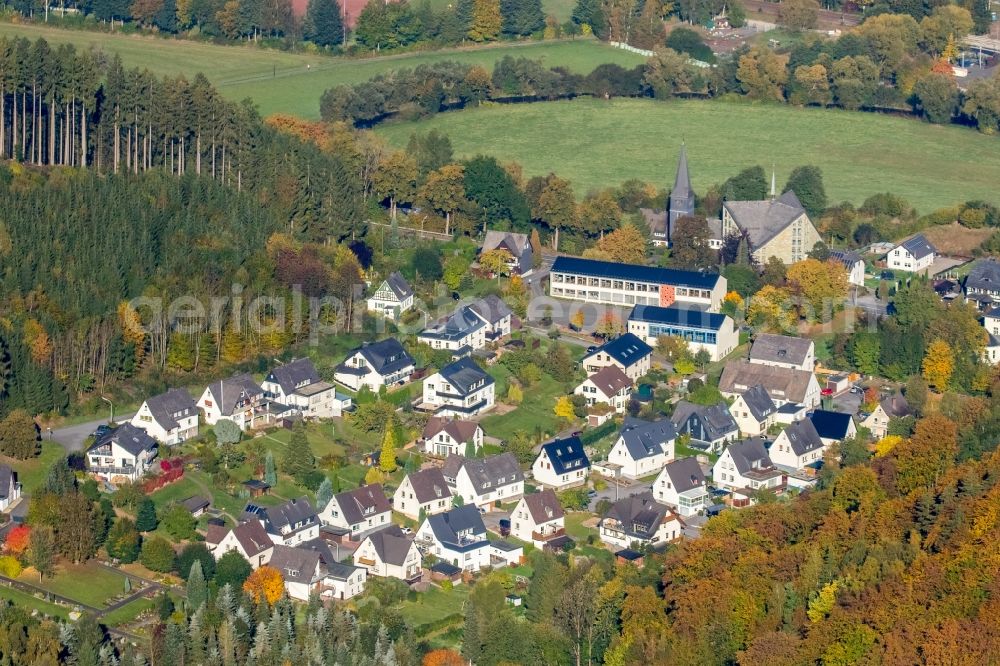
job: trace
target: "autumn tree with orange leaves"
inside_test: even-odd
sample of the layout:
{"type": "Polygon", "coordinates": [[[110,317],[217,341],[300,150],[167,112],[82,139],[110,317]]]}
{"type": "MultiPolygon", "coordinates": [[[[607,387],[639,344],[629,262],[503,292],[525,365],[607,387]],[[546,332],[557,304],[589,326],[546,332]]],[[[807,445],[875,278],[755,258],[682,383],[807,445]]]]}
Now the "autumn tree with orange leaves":
{"type": "Polygon", "coordinates": [[[465,666],[465,660],[461,655],[453,650],[444,648],[440,648],[431,651],[425,654],[422,661],[422,666],[465,666]]]}
{"type": "Polygon", "coordinates": [[[3,552],[20,558],[27,550],[30,544],[30,536],[31,530],[29,526],[25,525],[19,525],[12,528],[8,533],[3,545],[3,552]]]}
{"type": "Polygon", "coordinates": [[[280,599],[284,591],[284,582],[281,573],[275,568],[266,565],[260,567],[251,574],[244,583],[243,590],[255,600],[258,604],[265,600],[271,606],[280,599]]]}

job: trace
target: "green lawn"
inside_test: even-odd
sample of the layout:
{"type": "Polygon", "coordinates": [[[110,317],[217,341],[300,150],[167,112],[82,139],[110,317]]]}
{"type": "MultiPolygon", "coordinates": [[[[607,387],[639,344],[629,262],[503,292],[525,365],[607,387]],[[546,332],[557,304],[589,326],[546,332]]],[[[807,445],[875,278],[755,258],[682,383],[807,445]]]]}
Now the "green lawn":
{"type": "MultiPolygon", "coordinates": [[[[576,0],[542,0],[542,9],[546,16],[551,15],[556,17],[562,24],[571,18],[572,11],[576,4],[576,0]]],[[[455,4],[455,0],[430,0],[431,7],[436,11],[440,11],[455,4]]]]}
{"type": "Polygon", "coordinates": [[[125,576],[120,573],[92,563],[81,565],[62,565],[57,568],[57,573],[52,577],[39,581],[36,572],[26,572],[18,578],[22,581],[45,589],[83,604],[98,608],[105,606],[108,600],[124,592],[125,576]]]}
{"type": "Polygon", "coordinates": [[[42,444],[42,453],[36,458],[25,460],[18,460],[0,457],[4,461],[8,463],[17,473],[19,481],[26,494],[30,494],[41,485],[54,462],[66,454],[65,449],[58,443],[46,440],[42,444]]]}
{"type": "Polygon", "coordinates": [[[4,586],[0,586],[0,598],[12,601],[18,606],[29,609],[36,609],[40,612],[50,616],[67,619],[70,609],[66,607],[44,601],[24,592],[4,586]]]}
{"type": "Polygon", "coordinates": [[[718,101],[661,101],[632,99],[580,100],[496,106],[445,113],[418,122],[385,124],[376,130],[396,146],[404,146],[412,132],[436,129],[449,135],[458,156],[490,154],[505,162],[513,160],[522,164],[526,177],[554,172],[571,180],[577,197],[594,188],[615,185],[634,177],[667,188],[673,181],[680,143],[686,142],[693,187],[700,193],[751,165],[775,166],[780,187],[795,166],[812,163],[822,168],[830,202],[849,200],[857,204],[874,193],[890,191],[905,198],[923,212],[976,198],[1000,203],[995,183],[1000,182],[1000,141],[966,128],[936,126],[911,119],[864,113],[718,101]]]}
{"type": "Polygon", "coordinates": [[[405,601],[399,605],[400,614],[409,626],[415,628],[435,622],[453,614],[462,614],[464,604],[469,592],[468,585],[456,585],[450,591],[433,585],[427,592],[418,594],[416,601],[405,601]]]}
{"type": "Polygon", "coordinates": [[[154,604],[154,600],[146,597],[142,597],[131,602],[122,607],[101,616],[100,620],[102,624],[111,627],[116,627],[125,624],[134,620],[142,613],[152,608],[154,604]]]}
{"type": "Polygon", "coordinates": [[[582,523],[594,516],[588,512],[568,512],[565,517],[565,527],[566,533],[580,544],[585,543],[588,536],[599,534],[596,529],[583,526],[582,523]]]}
{"type": "MultiPolygon", "coordinates": [[[[490,67],[506,53],[542,60],[548,66],[565,66],[584,74],[605,61],[633,65],[641,63],[644,58],[603,44],[593,39],[579,39],[570,41],[507,43],[493,46],[453,49],[424,53],[408,53],[371,58],[332,57],[316,54],[295,54],[249,46],[226,46],[176,39],[166,39],[134,35],[117,35],[61,29],[39,25],[19,25],[4,23],[0,25],[0,36],[22,36],[32,40],[43,37],[52,44],[73,43],[79,48],[98,48],[109,53],[118,53],[126,65],[146,68],[158,75],[183,74],[190,78],[202,71],[227,98],[234,100],[250,98],[258,105],[262,114],[289,113],[312,119],[319,118],[319,99],[325,89],[341,84],[361,82],[385,71],[445,60],[457,60],[490,67]]],[[[553,5],[563,5],[570,0],[553,0],[553,5]]],[[[553,13],[563,11],[553,6],[553,13]]]]}
{"type": "MultiPolygon", "coordinates": [[[[481,425],[486,435],[508,440],[516,431],[522,431],[530,434],[540,427],[546,438],[558,432],[563,426],[559,418],[554,415],[554,409],[557,397],[563,395],[563,386],[548,375],[543,373],[540,382],[524,390],[525,398],[515,410],[503,415],[495,414],[482,418],[481,425]]],[[[501,367],[491,368],[491,373],[503,374],[507,371],[501,367]]],[[[501,401],[506,394],[499,392],[499,387],[502,382],[498,380],[498,397],[501,401]]]]}

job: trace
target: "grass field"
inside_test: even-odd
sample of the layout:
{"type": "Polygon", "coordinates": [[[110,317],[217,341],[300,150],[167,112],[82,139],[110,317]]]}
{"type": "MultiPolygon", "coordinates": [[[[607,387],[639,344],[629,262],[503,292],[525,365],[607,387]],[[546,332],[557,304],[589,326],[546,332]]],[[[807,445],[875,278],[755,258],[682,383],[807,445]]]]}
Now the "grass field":
{"type": "Polygon", "coordinates": [[[155,603],[153,599],[143,597],[135,600],[121,607],[102,616],[101,623],[111,627],[116,627],[125,624],[134,620],[142,613],[152,608],[155,603]]]}
{"type": "Polygon", "coordinates": [[[418,594],[416,601],[406,601],[399,605],[400,614],[409,626],[415,629],[442,619],[450,615],[463,612],[463,606],[469,592],[468,585],[458,585],[449,590],[438,587],[431,587],[427,592],[418,594]]]}
{"type": "Polygon", "coordinates": [[[39,581],[34,570],[26,571],[19,579],[36,586],[44,588],[54,593],[93,607],[103,608],[108,600],[124,592],[125,576],[119,573],[93,563],[81,565],[66,564],[58,567],[55,576],[39,581]]]}
{"type": "Polygon", "coordinates": [[[0,586],[0,598],[14,602],[18,606],[28,609],[36,609],[40,612],[53,617],[57,617],[66,620],[70,611],[69,608],[42,600],[22,591],[4,586],[0,586]]]}
{"type": "Polygon", "coordinates": [[[593,188],[619,184],[634,177],[666,188],[673,182],[679,145],[686,141],[693,186],[700,193],[750,165],[776,166],[779,187],[797,165],[814,164],[822,168],[830,202],[849,200],[859,205],[870,194],[889,191],[904,197],[922,213],[976,197],[1000,204],[996,183],[1000,182],[1000,141],[965,128],[936,126],[909,119],[841,111],[704,101],[580,100],[490,107],[443,114],[414,123],[386,124],[376,130],[397,146],[404,146],[411,132],[436,129],[449,135],[458,155],[491,154],[503,161],[520,161],[526,176],[554,172],[571,180],[578,197],[593,188]]]}
{"type": "Polygon", "coordinates": [[[30,494],[41,485],[54,462],[66,454],[62,446],[55,442],[46,440],[42,442],[42,453],[36,458],[25,460],[18,460],[2,457],[0,459],[10,465],[17,473],[19,481],[25,493],[30,494]]]}
{"type": "MultiPolygon", "coordinates": [[[[202,71],[228,99],[252,98],[264,116],[276,113],[288,113],[311,119],[319,118],[319,99],[325,89],[341,84],[361,82],[386,71],[444,60],[457,60],[490,67],[506,53],[542,60],[548,66],[565,66],[577,72],[588,72],[598,65],[607,62],[634,65],[642,62],[643,58],[611,47],[590,38],[570,41],[505,43],[493,46],[453,49],[424,53],[412,53],[360,59],[289,53],[246,46],[223,46],[190,41],[76,31],[41,26],[0,23],[0,36],[22,36],[33,40],[42,37],[53,44],[73,43],[79,48],[95,47],[109,53],[118,53],[126,65],[146,68],[158,75],[183,74],[189,78],[202,71]]],[[[567,0],[557,0],[556,4],[562,4],[567,0]]]]}

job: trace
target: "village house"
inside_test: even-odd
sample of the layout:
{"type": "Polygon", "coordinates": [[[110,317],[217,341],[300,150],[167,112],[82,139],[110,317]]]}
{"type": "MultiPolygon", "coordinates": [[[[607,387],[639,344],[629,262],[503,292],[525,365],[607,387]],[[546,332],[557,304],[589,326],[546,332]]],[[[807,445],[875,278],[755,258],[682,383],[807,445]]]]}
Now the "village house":
{"type": "Polygon", "coordinates": [[[651,422],[627,416],[624,421],[617,440],[612,447],[608,455],[608,462],[620,466],[622,476],[632,479],[639,479],[659,472],[674,456],[675,443],[678,433],[674,424],[667,419],[651,422]]]}
{"type": "Polygon", "coordinates": [[[301,358],[274,368],[268,373],[261,386],[267,398],[278,403],[294,408],[307,418],[325,418],[338,417],[351,408],[352,402],[350,397],[337,392],[333,384],[321,380],[313,362],[307,358],[301,358]]]}
{"type": "Polygon", "coordinates": [[[606,404],[613,408],[615,413],[623,414],[631,397],[633,381],[616,365],[608,365],[591,375],[575,388],[574,394],[584,396],[588,407],[594,406],[599,403],[606,404]]]}
{"type": "Polygon", "coordinates": [[[168,446],[178,444],[198,435],[199,412],[197,404],[185,389],[173,388],[162,394],[148,398],[142,404],[130,421],[133,426],[141,428],[159,443],[168,446]]]}
{"type": "Polygon", "coordinates": [[[705,308],[713,312],[719,311],[727,289],[726,278],[716,273],[662,268],[565,256],[558,256],[550,270],[550,296],[586,302],[619,305],[650,305],[666,307],[676,304],[705,308]]]}
{"type": "Polygon", "coordinates": [[[708,507],[711,502],[704,473],[694,456],[674,460],[665,465],[651,487],[656,501],[670,507],[683,517],[694,515],[708,507]]]}
{"type": "Polygon", "coordinates": [[[532,466],[532,476],[537,483],[553,488],[559,491],[586,483],[590,468],[590,463],[579,437],[574,436],[563,439],[558,439],[542,445],[539,453],[532,466]]]}
{"type": "Polygon", "coordinates": [[[421,407],[425,409],[432,409],[437,416],[448,416],[463,417],[474,416],[492,409],[495,403],[495,380],[471,359],[466,357],[453,362],[423,381],[423,403],[421,407]]]}
{"type": "Polygon", "coordinates": [[[430,467],[408,474],[394,493],[392,505],[394,510],[409,518],[416,520],[424,516],[443,512],[452,507],[452,494],[443,476],[440,468],[430,467]]]}
{"type": "Polygon", "coordinates": [[[793,470],[802,470],[811,465],[816,470],[822,461],[826,446],[810,419],[806,419],[789,425],[776,437],[769,450],[769,457],[774,464],[793,470]]]}
{"type": "Polygon", "coordinates": [[[932,265],[937,255],[935,248],[922,234],[918,234],[896,246],[887,254],[886,263],[888,269],[914,273],[926,270],[932,265]]]}
{"type": "Polygon", "coordinates": [[[255,519],[261,522],[273,543],[289,546],[294,546],[318,538],[320,523],[318,516],[309,499],[304,496],[291,499],[277,506],[264,507],[251,503],[244,508],[242,520],[250,520],[255,519]]]}
{"type": "Polygon", "coordinates": [[[713,468],[713,481],[716,486],[734,491],[746,491],[751,492],[762,489],[778,489],[783,483],[783,473],[775,467],[762,440],[757,438],[731,443],[716,462],[713,468]]]}
{"type": "Polygon", "coordinates": [[[151,467],[158,454],[158,443],[142,429],[125,422],[99,438],[87,450],[88,471],[95,477],[116,484],[134,482],[142,478],[151,467]]]}
{"type": "Polygon", "coordinates": [[[1000,363],[1000,307],[988,310],[981,321],[986,333],[986,344],[983,353],[984,361],[994,365],[1000,363]]]}
{"type": "Polygon", "coordinates": [[[364,592],[367,580],[367,571],[364,567],[353,566],[338,562],[323,562],[324,573],[321,584],[321,599],[347,600],[359,595],[364,592]]]}
{"type": "Polygon", "coordinates": [[[235,551],[248,561],[253,569],[268,564],[272,555],[275,543],[268,534],[260,520],[254,519],[245,521],[230,529],[222,528],[222,534],[214,544],[215,539],[210,538],[213,531],[209,529],[209,537],[206,541],[214,557],[218,560],[229,551],[235,551]]]}
{"type": "Polygon", "coordinates": [[[888,427],[891,419],[909,416],[911,411],[905,398],[901,393],[897,392],[882,399],[872,412],[862,420],[861,426],[868,429],[873,438],[880,439],[888,435],[888,427]]]}
{"type": "Polygon", "coordinates": [[[634,334],[650,345],[655,345],[660,336],[678,337],[688,342],[688,349],[694,354],[701,350],[708,351],[711,361],[718,361],[732,352],[739,345],[739,337],[732,319],[727,315],[677,307],[663,307],[643,305],[635,305],[628,318],[628,332],[634,334]]]}
{"type": "Polygon", "coordinates": [[[480,254],[495,250],[505,250],[512,256],[508,262],[511,275],[523,275],[533,269],[534,253],[527,234],[502,231],[488,230],[484,239],[480,254]]]}
{"type": "Polygon", "coordinates": [[[766,333],[758,333],[755,338],[749,352],[749,362],[754,364],[806,371],[812,372],[815,368],[815,346],[813,341],[805,338],[766,333]]]}
{"type": "Polygon", "coordinates": [[[395,578],[409,583],[420,579],[422,574],[421,555],[414,541],[404,535],[398,526],[391,526],[383,530],[369,534],[363,540],[353,555],[354,565],[366,568],[369,575],[395,578]]]}
{"type": "Polygon", "coordinates": [[[308,601],[311,593],[319,590],[323,575],[319,553],[313,550],[293,547],[276,544],[268,566],[280,571],[284,584],[285,590],[290,598],[301,601],[308,601]]]}
{"type": "Polygon", "coordinates": [[[476,315],[486,323],[486,339],[487,343],[497,342],[510,335],[513,329],[513,313],[509,306],[498,296],[494,294],[490,294],[472,303],[469,307],[476,315]]]}
{"type": "Polygon", "coordinates": [[[588,375],[592,374],[605,367],[616,366],[634,382],[649,372],[651,365],[652,348],[633,333],[626,333],[621,336],[605,343],[593,351],[584,356],[581,363],[588,375]]]}
{"type": "Polygon", "coordinates": [[[765,433],[775,422],[777,408],[766,390],[760,385],[756,385],[737,395],[729,410],[740,429],[741,434],[753,436],[765,433]]]}
{"type": "Polygon", "coordinates": [[[857,427],[851,414],[826,410],[816,409],[808,417],[826,447],[857,435],[857,427]]]}
{"type": "Polygon", "coordinates": [[[349,530],[351,540],[356,540],[371,532],[383,529],[391,524],[391,514],[392,508],[380,484],[372,484],[335,494],[318,515],[323,524],[349,530]]]}
{"type": "Polygon", "coordinates": [[[0,464],[0,511],[5,512],[19,501],[21,496],[21,484],[17,479],[17,473],[8,465],[4,464],[0,464]]]}
{"type": "Polygon", "coordinates": [[[197,403],[198,408],[202,410],[207,424],[214,425],[221,419],[232,420],[244,433],[269,423],[273,415],[263,390],[249,374],[244,373],[212,383],[205,390],[197,403]]]}
{"type": "Polygon", "coordinates": [[[847,280],[849,285],[858,286],[864,286],[865,268],[865,263],[861,256],[855,251],[830,250],[830,259],[837,262],[844,267],[847,275],[847,280]]]}
{"type": "Polygon", "coordinates": [[[720,452],[726,443],[737,440],[739,433],[739,428],[725,402],[710,406],[699,405],[682,400],[677,403],[670,418],[680,434],[690,435],[692,444],[711,452],[720,452]]]}
{"type": "Polygon", "coordinates": [[[399,272],[394,272],[381,282],[374,292],[367,300],[367,310],[378,314],[394,321],[398,320],[401,314],[411,308],[414,302],[414,293],[412,288],[399,272]]]}
{"type": "Polygon", "coordinates": [[[657,548],[677,539],[682,535],[682,524],[678,516],[665,505],[655,501],[652,492],[646,491],[619,500],[613,504],[599,524],[599,534],[602,541],[616,548],[640,548],[645,546],[657,548]]]}
{"type": "Polygon", "coordinates": [[[540,492],[529,494],[522,497],[510,515],[511,527],[511,535],[522,541],[533,543],[537,548],[557,547],[568,540],[565,534],[565,513],[555,493],[550,488],[540,492]],[[559,540],[559,545],[555,544],[554,540],[559,540]]]}
{"type": "Polygon", "coordinates": [[[349,352],[344,362],[334,369],[334,379],[352,390],[357,391],[366,386],[373,392],[378,392],[383,386],[388,387],[404,384],[409,381],[416,367],[414,359],[395,338],[388,338],[377,342],[363,345],[349,352]]]}
{"type": "Polygon", "coordinates": [[[812,407],[819,404],[821,396],[820,386],[814,374],[810,371],[753,363],[741,359],[727,363],[720,378],[719,389],[725,398],[735,398],[752,387],[760,384],[766,390],[775,405],[779,407],[790,402],[812,407]]]}
{"type": "Polygon", "coordinates": [[[428,516],[417,530],[414,541],[425,555],[432,555],[466,571],[475,572],[491,564],[490,556],[491,546],[479,509],[475,506],[467,505],[454,508],[445,513],[428,516]]]}
{"type": "Polygon", "coordinates": [[[789,265],[805,259],[816,243],[822,239],[795,193],[790,190],[776,198],[775,185],[773,181],[770,199],[758,201],[723,201],[722,220],[722,237],[742,236],[747,239],[750,251],[757,263],[763,267],[771,257],[776,257],[784,264],[789,265]]]}
{"type": "Polygon", "coordinates": [[[455,496],[460,496],[465,505],[488,508],[499,502],[510,502],[518,499],[524,494],[524,475],[515,457],[510,452],[484,458],[468,458],[458,455],[448,456],[442,469],[445,480],[455,496]]]}
{"type": "Polygon", "coordinates": [[[423,451],[433,456],[445,458],[450,455],[463,455],[479,451],[483,445],[484,432],[478,423],[466,420],[432,416],[428,420],[422,433],[423,451]],[[474,451],[467,451],[470,443],[474,451]]]}
{"type": "Polygon", "coordinates": [[[490,295],[484,298],[460,307],[442,322],[421,332],[417,338],[435,349],[442,349],[454,351],[456,357],[466,355],[510,335],[512,328],[512,312],[505,302],[496,295],[490,295]]]}
{"type": "Polygon", "coordinates": [[[992,257],[983,257],[975,261],[970,268],[963,285],[966,300],[975,303],[980,310],[992,310],[994,305],[1000,302],[1000,261],[992,257]]]}

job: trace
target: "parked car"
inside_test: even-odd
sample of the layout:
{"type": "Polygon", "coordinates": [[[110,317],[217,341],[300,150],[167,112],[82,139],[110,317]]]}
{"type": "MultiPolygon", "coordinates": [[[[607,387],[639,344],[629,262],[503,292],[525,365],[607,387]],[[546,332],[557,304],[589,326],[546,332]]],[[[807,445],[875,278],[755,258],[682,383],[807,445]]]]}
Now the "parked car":
{"type": "Polygon", "coordinates": [[[410,527],[404,526],[400,528],[402,533],[405,535],[409,535],[413,533],[413,531],[410,527]]]}
{"type": "Polygon", "coordinates": [[[509,519],[499,519],[499,531],[501,536],[505,537],[510,535],[511,523],[509,519]]]}
{"type": "Polygon", "coordinates": [[[96,439],[99,439],[112,432],[113,428],[106,424],[102,424],[97,427],[93,433],[93,437],[96,439]]]}
{"type": "Polygon", "coordinates": [[[587,347],[586,353],[589,354],[593,353],[597,350],[597,346],[592,345],[587,347]]]}

